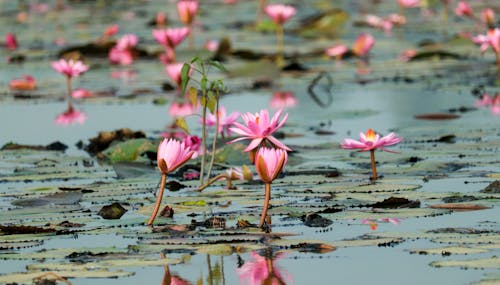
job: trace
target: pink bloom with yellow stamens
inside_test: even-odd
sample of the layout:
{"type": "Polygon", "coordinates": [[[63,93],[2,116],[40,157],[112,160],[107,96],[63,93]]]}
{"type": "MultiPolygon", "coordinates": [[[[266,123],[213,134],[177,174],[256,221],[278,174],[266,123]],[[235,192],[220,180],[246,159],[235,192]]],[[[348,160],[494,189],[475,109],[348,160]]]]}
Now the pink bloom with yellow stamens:
{"type": "Polygon", "coordinates": [[[369,151],[377,149],[384,151],[389,151],[383,147],[394,145],[402,141],[404,138],[397,137],[395,133],[391,132],[387,136],[381,137],[377,134],[371,129],[367,129],[369,130],[365,133],[361,132],[359,141],[347,138],[341,145],[342,148],[347,149],[359,149],[359,151],[369,151]]]}
{"type": "Polygon", "coordinates": [[[250,143],[244,151],[247,152],[257,148],[265,140],[269,141],[270,143],[279,148],[290,151],[292,150],[271,135],[282,127],[288,118],[288,114],[285,115],[281,122],[279,120],[283,110],[278,110],[270,121],[268,110],[264,109],[257,113],[253,114],[248,112],[241,115],[245,123],[245,125],[236,122],[234,123],[235,127],[230,128],[230,130],[242,136],[228,143],[232,143],[243,140],[250,139],[250,143]]]}

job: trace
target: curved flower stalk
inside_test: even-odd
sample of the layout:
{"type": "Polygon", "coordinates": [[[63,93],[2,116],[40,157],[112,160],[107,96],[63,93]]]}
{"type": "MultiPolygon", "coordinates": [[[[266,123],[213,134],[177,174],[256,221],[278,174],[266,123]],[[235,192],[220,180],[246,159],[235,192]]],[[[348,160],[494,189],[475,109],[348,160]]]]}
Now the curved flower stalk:
{"type": "Polygon", "coordinates": [[[152,33],[155,40],[163,46],[164,46],[166,53],[162,61],[164,61],[167,63],[172,63],[176,61],[175,48],[188,36],[190,32],[190,28],[186,27],[182,27],[178,28],[154,29],[152,33]]]}
{"type": "Polygon", "coordinates": [[[384,148],[387,146],[391,146],[401,142],[404,138],[397,137],[395,133],[391,132],[387,136],[381,137],[377,134],[371,129],[367,129],[369,130],[365,133],[360,132],[360,140],[358,141],[349,138],[345,139],[341,145],[342,148],[347,149],[357,149],[362,152],[366,151],[370,151],[371,164],[372,172],[372,179],[375,180],[377,179],[376,164],[374,153],[377,148],[383,151],[392,152],[384,148]]]}
{"type": "Polygon", "coordinates": [[[73,109],[72,100],[72,93],[71,80],[73,77],[77,77],[86,72],[90,68],[82,62],[78,61],[61,59],[51,63],[53,69],[62,74],[66,77],[67,92],[67,96],[68,112],[73,109]]]}
{"type": "Polygon", "coordinates": [[[166,182],[167,174],[172,172],[189,160],[193,155],[195,151],[191,150],[178,140],[172,139],[164,139],[160,144],[158,148],[157,157],[157,165],[162,175],[160,184],[160,188],[154,208],[150,218],[147,223],[147,225],[152,225],[155,219],[160,207],[165,186],[166,182]]]}
{"type": "Polygon", "coordinates": [[[277,55],[276,62],[278,67],[282,67],[284,64],[283,51],[284,53],[284,32],[283,27],[284,23],[288,21],[292,17],[296,14],[296,10],[293,6],[280,4],[271,4],[265,7],[265,12],[273,21],[277,26],[277,55]]]}
{"type": "MultiPolygon", "coordinates": [[[[198,12],[199,6],[199,2],[196,0],[181,0],[177,2],[177,11],[180,19],[182,23],[183,23],[187,26],[192,30],[192,28],[193,22],[195,17],[198,12]]],[[[194,47],[194,41],[192,33],[190,33],[189,36],[189,47],[192,48],[194,47]]]]}
{"type": "Polygon", "coordinates": [[[262,147],[256,152],[255,163],[255,167],[258,174],[261,179],[265,184],[265,198],[264,205],[259,223],[259,228],[263,228],[267,215],[267,213],[271,196],[271,184],[273,180],[277,177],[280,172],[282,172],[287,162],[288,156],[286,150],[277,148],[272,148],[262,147]]]}
{"type": "Polygon", "coordinates": [[[269,144],[274,147],[283,149],[288,151],[292,150],[271,135],[282,127],[288,118],[288,114],[285,114],[282,120],[280,120],[283,110],[278,110],[270,120],[268,110],[264,109],[257,113],[253,114],[248,112],[241,115],[245,123],[245,125],[235,122],[233,127],[230,128],[231,131],[242,136],[227,143],[232,143],[243,140],[250,139],[251,141],[244,151],[247,152],[251,151],[262,145],[269,144]]]}
{"type": "Polygon", "coordinates": [[[203,191],[207,187],[219,180],[224,179],[227,181],[227,189],[231,190],[236,188],[232,185],[232,181],[237,180],[244,180],[249,181],[253,180],[253,174],[248,166],[244,165],[241,167],[233,167],[212,178],[205,184],[200,186],[196,191],[203,191]]]}

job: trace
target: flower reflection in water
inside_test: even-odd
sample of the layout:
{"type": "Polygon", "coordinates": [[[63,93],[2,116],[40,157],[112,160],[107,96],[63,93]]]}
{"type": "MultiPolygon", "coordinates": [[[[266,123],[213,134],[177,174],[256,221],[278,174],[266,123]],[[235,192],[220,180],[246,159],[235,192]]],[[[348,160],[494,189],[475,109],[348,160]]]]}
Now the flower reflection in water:
{"type": "Polygon", "coordinates": [[[378,228],[378,224],[379,222],[384,223],[390,223],[394,225],[399,225],[402,221],[402,219],[398,218],[382,218],[374,219],[369,218],[361,220],[362,224],[366,224],[369,225],[371,230],[375,230],[378,228]]]}
{"type": "Polygon", "coordinates": [[[273,285],[284,284],[293,284],[293,280],[290,274],[277,266],[276,262],[283,257],[284,253],[274,253],[270,247],[258,253],[256,251],[249,253],[253,260],[244,262],[240,267],[236,269],[241,283],[250,285],[273,284],[273,285]]]}
{"type": "MultiPolygon", "coordinates": [[[[190,282],[185,280],[179,276],[175,274],[173,274],[170,270],[169,265],[164,265],[164,268],[165,272],[162,280],[161,285],[188,285],[192,284],[190,282]]],[[[160,255],[162,259],[166,258],[165,254],[161,253],[160,255]]]]}
{"type": "Polygon", "coordinates": [[[60,114],[56,117],[55,122],[58,125],[64,126],[71,125],[77,123],[83,125],[86,119],[87,119],[87,115],[86,114],[82,112],[77,110],[71,106],[67,110],[60,114]]]}

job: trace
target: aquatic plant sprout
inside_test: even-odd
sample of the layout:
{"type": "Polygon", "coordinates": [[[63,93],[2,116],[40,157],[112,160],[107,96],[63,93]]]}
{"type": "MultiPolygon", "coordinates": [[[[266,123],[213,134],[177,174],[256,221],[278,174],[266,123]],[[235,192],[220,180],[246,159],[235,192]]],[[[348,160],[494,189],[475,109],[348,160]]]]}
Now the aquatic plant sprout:
{"type": "Polygon", "coordinates": [[[249,112],[241,115],[241,116],[244,121],[245,125],[235,122],[233,127],[230,128],[231,131],[242,136],[229,142],[232,143],[243,140],[251,140],[250,144],[246,147],[244,151],[247,152],[251,151],[262,145],[269,143],[273,146],[289,151],[292,150],[271,135],[282,127],[288,118],[288,114],[285,114],[282,120],[280,120],[283,110],[278,110],[270,120],[268,110],[264,109],[257,113],[253,114],[249,112]]]}
{"type": "Polygon", "coordinates": [[[257,173],[261,179],[265,184],[265,199],[264,204],[259,223],[259,228],[263,228],[267,215],[267,211],[269,207],[269,203],[271,195],[271,184],[274,179],[282,172],[286,164],[288,159],[288,155],[286,150],[278,148],[273,148],[261,147],[257,152],[255,158],[255,167],[257,173]]]}
{"type": "Polygon", "coordinates": [[[153,211],[150,218],[147,223],[147,225],[152,225],[155,219],[160,207],[165,186],[167,174],[172,172],[189,160],[196,151],[192,150],[183,143],[175,139],[163,139],[158,148],[157,155],[157,165],[162,175],[161,177],[160,188],[153,211]]]}
{"type": "Polygon", "coordinates": [[[359,141],[347,138],[343,142],[341,145],[342,148],[347,149],[357,149],[362,152],[366,151],[370,151],[371,164],[372,170],[372,179],[375,180],[377,179],[376,164],[374,153],[377,148],[383,151],[391,152],[384,147],[394,145],[404,140],[400,137],[397,137],[395,133],[392,132],[387,135],[382,137],[378,134],[375,133],[372,129],[368,129],[366,133],[361,132],[359,141]]]}

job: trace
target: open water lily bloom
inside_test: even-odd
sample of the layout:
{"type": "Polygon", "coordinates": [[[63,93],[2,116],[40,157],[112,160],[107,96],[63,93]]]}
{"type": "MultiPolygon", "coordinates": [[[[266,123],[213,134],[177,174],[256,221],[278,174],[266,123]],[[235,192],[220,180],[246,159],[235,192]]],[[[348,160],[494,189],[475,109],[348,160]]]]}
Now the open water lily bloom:
{"type": "Polygon", "coordinates": [[[230,128],[231,131],[242,136],[228,143],[232,143],[243,140],[250,139],[250,143],[244,151],[247,152],[256,148],[265,140],[267,140],[275,146],[285,150],[290,151],[292,150],[271,135],[282,127],[288,118],[288,114],[286,114],[281,121],[279,121],[283,110],[278,110],[270,120],[268,110],[264,109],[257,113],[253,114],[248,112],[241,115],[245,123],[245,125],[235,122],[233,127],[230,128]]]}
{"type": "Polygon", "coordinates": [[[265,12],[275,23],[280,25],[286,22],[287,21],[296,14],[296,10],[293,6],[280,4],[272,4],[265,7],[265,12]]]}
{"type": "Polygon", "coordinates": [[[79,61],[60,59],[60,60],[52,62],[52,68],[58,72],[62,74],[67,76],[69,78],[76,77],[85,72],[90,68],[86,65],[82,63],[84,62],[79,61]]]}
{"type": "Polygon", "coordinates": [[[155,29],[154,29],[152,33],[155,40],[162,45],[169,48],[173,49],[183,41],[189,35],[190,29],[187,27],[182,27],[180,28],[155,29]]]}
{"type": "Polygon", "coordinates": [[[225,131],[228,136],[232,135],[231,134],[230,128],[236,121],[240,115],[240,113],[238,112],[233,112],[228,115],[224,106],[220,106],[218,110],[217,115],[213,114],[207,114],[207,116],[205,121],[207,126],[216,126],[217,124],[217,116],[219,120],[218,127],[218,133],[222,133],[221,134],[225,131]]]}
{"type": "Polygon", "coordinates": [[[404,138],[397,137],[395,133],[391,132],[387,136],[381,137],[377,134],[371,129],[367,129],[369,130],[365,133],[361,132],[359,141],[347,138],[341,145],[342,148],[347,149],[359,149],[359,151],[369,151],[377,149],[390,152],[392,152],[383,147],[394,145],[402,141],[404,138]]]}

